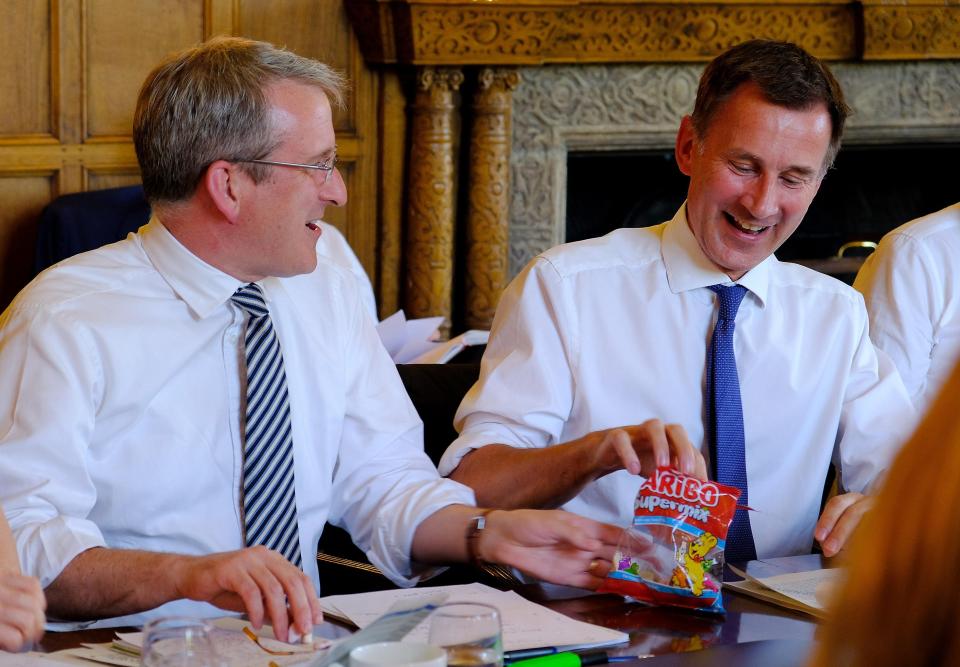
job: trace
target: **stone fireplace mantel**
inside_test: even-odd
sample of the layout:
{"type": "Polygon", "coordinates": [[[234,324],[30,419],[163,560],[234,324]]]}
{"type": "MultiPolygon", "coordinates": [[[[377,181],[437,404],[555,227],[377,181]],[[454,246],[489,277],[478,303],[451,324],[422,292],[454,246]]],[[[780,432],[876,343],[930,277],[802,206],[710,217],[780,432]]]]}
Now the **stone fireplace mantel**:
{"type": "MultiPolygon", "coordinates": [[[[886,68],[914,67],[918,74],[899,77],[939,87],[940,100],[920,99],[933,117],[916,121],[884,106],[868,111],[869,126],[851,122],[851,131],[867,142],[894,132],[921,139],[960,130],[960,62],[960,44],[960,0],[796,0],[790,1],[532,0],[344,0],[366,59],[371,63],[414,67],[416,78],[408,162],[409,200],[406,213],[405,284],[404,306],[410,316],[452,315],[456,211],[460,86],[469,80],[471,125],[467,129],[468,172],[462,198],[466,204],[465,326],[488,328],[504,284],[532,254],[563,239],[559,230],[566,149],[580,144],[595,149],[670,145],[680,116],[689,111],[701,65],[733,44],[756,37],[794,41],[825,60],[858,64],[866,69],[864,84],[844,70],[843,84],[862,97],[871,95],[870,81],[884,80],[886,68]],[[553,96],[611,94],[610,83],[644,80],[649,92],[663,86],[655,100],[618,87],[606,112],[574,119],[552,116],[539,106],[553,96]],[[550,136],[540,158],[531,158],[529,140],[539,132],[550,136]],[[635,101],[635,112],[622,101],[635,101]],[[599,86],[584,85],[595,78],[599,86]]],[[[910,91],[900,94],[900,105],[909,104],[910,91]]],[[[562,108],[565,102],[557,97],[550,109],[562,108]]]]}

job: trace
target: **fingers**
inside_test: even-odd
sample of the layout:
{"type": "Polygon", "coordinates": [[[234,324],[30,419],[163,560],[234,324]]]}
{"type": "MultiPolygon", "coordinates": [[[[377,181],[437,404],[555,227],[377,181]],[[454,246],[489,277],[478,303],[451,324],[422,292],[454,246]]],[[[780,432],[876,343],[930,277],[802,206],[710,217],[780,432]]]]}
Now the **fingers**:
{"type": "Polygon", "coordinates": [[[607,446],[612,446],[623,468],[631,474],[639,474],[642,468],[641,460],[634,448],[630,437],[624,429],[613,429],[606,434],[605,438],[607,446]]]}
{"type": "Polygon", "coordinates": [[[183,578],[183,596],[190,599],[206,601],[226,609],[236,609],[238,600],[253,626],[258,629],[268,619],[278,640],[287,641],[292,627],[301,636],[312,632],[314,624],[322,621],[319,599],[309,578],[299,569],[278,553],[261,546],[257,546],[233,552],[191,559],[183,578]]]}
{"type": "Polygon", "coordinates": [[[483,531],[481,551],[494,561],[518,568],[538,578],[555,583],[586,588],[596,588],[609,569],[622,529],[560,510],[517,510],[492,512],[487,515],[488,520],[487,529],[483,531]]]}
{"type": "Polygon", "coordinates": [[[571,546],[583,551],[597,554],[607,560],[612,560],[612,555],[622,537],[623,529],[614,525],[598,522],[584,517],[560,510],[550,513],[558,515],[555,518],[563,524],[557,539],[564,541],[571,546]]]}
{"type": "Polygon", "coordinates": [[[259,560],[258,567],[251,568],[251,573],[263,601],[265,612],[273,628],[275,637],[282,641],[289,641],[291,627],[301,636],[312,632],[315,618],[319,611],[319,602],[309,578],[298,568],[294,566],[279,554],[262,547],[254,547],[251,551],[256,551],[259,560]]]}
{"type": "Polygon", "coordinates": [[[37,579],[19,574],[5,574],[0,577],[0,649],[8,651],[18,651],[28,647],[43,635],[44,627],[44,610],[46,605],[44,596],[37,579]]]}
{"type": "Polygon", "coordinates": [[[706,464],[702,453],[693,444],[680,424],[664,424],[659,420],[653,419],[636,426],[612,429],[606,433],[604,444],[614,449],[622,467],[632,474],[650,475],[657,466],[671,466],[684,473],[702,479],[706,479],[706,464]]]}
{"type": "Polygon", "coordinates": [[[872,497],[857,493],[846,493],[831,498],[816,525],[814,535],[821,545],[824,555],[830,557],[836,555],[846,544],[865,513],[869,510],[873,503],[872,497]]]}
{"type": "Polygon", "coordinates": [[[705,460],[700,450],[693,445],[682,426],[678,424],[670,424],[665,426],[666,436],[671,451],[671,465],[686,475],[691,475],[705,481],[707,474],[705,460]]]}

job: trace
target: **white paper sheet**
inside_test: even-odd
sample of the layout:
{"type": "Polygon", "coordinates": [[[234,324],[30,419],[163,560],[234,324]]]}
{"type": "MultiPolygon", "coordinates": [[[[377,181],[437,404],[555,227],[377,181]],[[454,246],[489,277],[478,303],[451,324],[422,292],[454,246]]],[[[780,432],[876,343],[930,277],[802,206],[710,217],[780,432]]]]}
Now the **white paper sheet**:
{"type": "Polygon", "coordinates": [[[744,578],[744,582],[724,582],[726,586],[779,605],[816,615],[822,617],[836,582],[842,571],[837,568],[821,569],[776,575],[767,577],[754,577],[731,565],[731,569],[744,578]]]}
{"type": "MultiPolygon", "coordinates": [[[[492,605],[500,610],[504,651],[508,651],[538,647],[585,648],[615,645],[629,640],[625,633],[578,621],[525,599],[514,592],[503,592],[478,583],[422,589],[400,589],[350,595],[329,596],[321,598],[322,607],[341,617],[347,617],[361,629],[378,617],[399,599],[428,595],[438,589],[447,592],[449,602],[478,602],[492,605]]],[[[426,641],[429,624],[429,617],[406,636],[408,641],[426,641]]]]}
{"type": "Polygon", "coordinates": [[[376,328],[381,341],[395,363],[408,363],[437,347],[439,343],[435,340],[438,334],[438,329],[443,321],[443,317],[431,317],[408,320],[402,309],[380,322],[376,328]]]}

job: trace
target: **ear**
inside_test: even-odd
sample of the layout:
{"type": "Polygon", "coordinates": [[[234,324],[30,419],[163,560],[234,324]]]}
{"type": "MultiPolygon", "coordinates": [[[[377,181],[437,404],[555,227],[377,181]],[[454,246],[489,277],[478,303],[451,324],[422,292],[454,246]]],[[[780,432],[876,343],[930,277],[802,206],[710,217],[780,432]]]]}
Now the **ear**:
{"type": "Polygon", "coordinates": [[[239,218],[241,197],[245,184],[243,180],[246,176],[236,164],[223,160],[217,160],[208,166],[202,178],[201,185],[206,192],[213,206],[231,223],[239,218]]]}
{"type": "Polygon", "coordinates": [[[675,158],[681,172],[685,175],[690,176],[694,153],[698,148],[699,141],[695,130],[693,124],[691,116],[688,115],[683,118],[676,138],[675,149],[675,158]]]}

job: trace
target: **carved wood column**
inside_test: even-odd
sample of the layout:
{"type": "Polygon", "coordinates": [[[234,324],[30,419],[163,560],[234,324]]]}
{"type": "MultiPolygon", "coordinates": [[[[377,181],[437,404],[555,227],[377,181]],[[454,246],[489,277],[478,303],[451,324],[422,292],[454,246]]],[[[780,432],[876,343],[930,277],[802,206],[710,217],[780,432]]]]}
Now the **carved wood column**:
{"type": "Polygon", "coordinates": [[[464,76],[459,68],[424,67],[418,71],[416,98],[413,106],[407,220],[405,311],[409,318],[443,315],[445,320],[441,328],[443,334],[449,334],[454,262],[454,237],[456,206],[455,158],[457,121],[455,97],[464,76]]]}
{"type": "Polygon", "coordinates": [[[468,328],[489,329],[501,294],[509,279],[509,171],[511,136],[511,124],[510,120],[512,91],[519,84],[519,76],[516,70],[485,68],[479,72],[477,89],[474,99],[474,119],[471,131],[469,189],[469,205],[467,227],[466,301],[465,321],[468,328]]]}

